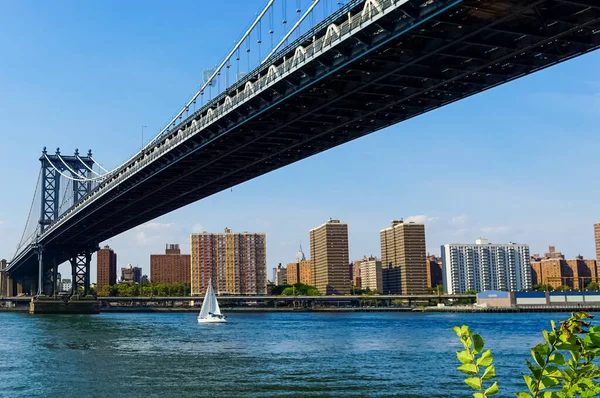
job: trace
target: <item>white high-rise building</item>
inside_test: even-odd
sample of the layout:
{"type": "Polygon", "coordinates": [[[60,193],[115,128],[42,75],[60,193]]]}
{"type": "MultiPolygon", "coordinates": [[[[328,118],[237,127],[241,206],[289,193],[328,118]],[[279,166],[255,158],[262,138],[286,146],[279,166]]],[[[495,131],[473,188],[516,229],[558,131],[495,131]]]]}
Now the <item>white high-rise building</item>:
{"type": "Polygon", "coordinates": [[[478,292],[491,290],[518,291],[528,290],[532,288],[530,253],[528,245],[520,244],[490,244],[487,239],[478,239],[475,244],[448,244],[441,246],[443,283],[445,292],[449,294],[461,294],[469,290],[474,290],[478,292]]]}
{"type": "Polygon", "coordinates": [[[372,291],[383,292],[382,267],[381,261],[374,257],[365,258],[361,261],[359,270],[360,268],[361,287],[364,289],[368,289],[372,291]]]}

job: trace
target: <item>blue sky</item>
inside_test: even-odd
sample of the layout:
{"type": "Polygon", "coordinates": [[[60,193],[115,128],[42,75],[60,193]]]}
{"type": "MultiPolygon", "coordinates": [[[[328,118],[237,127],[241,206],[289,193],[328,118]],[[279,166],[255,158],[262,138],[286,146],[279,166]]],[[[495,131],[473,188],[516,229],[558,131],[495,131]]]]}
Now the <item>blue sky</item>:
{"type": "MultiPolygon", "coordinates": [[[[205,230],[217,232],[223,230],[267,232],[268,268],[293,260],[300,240],[308,256],[308,230],[333,217],[349,223],[351,259],[380,254],[379,230],[388,226],[392,219],[409,217],[426,223],[428,250],[438,255],[441,243],[470,242],[482,236],[498,243],[512,242],[529,243],[532,252],[544,252],[550,244],[570,256],[594,257],[593,223],[600,220],[600,164],[597,151],[600,145],[600,52],[587,55],[461,101],[320,154],[185,207],[107,241],[118,252],[119,266],[140,265],[149,274],[149,254],[163,252],[165,243],[180,243],[187,253],[190,232],[205,230]]],[[[181,1],[175,6],[159,1],[99,2],[66,1],[41,2],[25,0],[3,2],[0,17],[0,111],[2,146],[0,161],[0,257],[11,258],[24,226],[39,169],[38,157],[43,146],[67,152],[92,148],[96,159],[111,169],[139,149],[143,124],[147,135],[158,132],[202,83],[202,70],[219,62],[263,4],[263,0],[231,0],[225,12],[222,2],[181,1]]]]}

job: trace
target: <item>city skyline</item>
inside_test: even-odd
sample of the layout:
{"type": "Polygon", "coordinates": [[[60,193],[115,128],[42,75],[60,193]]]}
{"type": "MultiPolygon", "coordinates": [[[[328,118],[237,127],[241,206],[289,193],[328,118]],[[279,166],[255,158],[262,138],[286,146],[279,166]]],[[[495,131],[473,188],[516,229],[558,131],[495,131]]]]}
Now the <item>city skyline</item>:
{"type": "MultiPolygon", "coordinates": [[[[311,257],[318,253],[320,260],[306,259],[301,246],[295,256],[295,261],[284,266],[280,263],[273,271],[272,279],[268,277],[268,263],[265,250],[266,235],[247,232],[234,233],[227,227],[224,233],[211,233],[191,234],[192,250],[192,294],[201,294],[210,276],[216,271],[223,278],[231,272],[240,272],[239,265],[233,265],[234,247],[226,237],[238,239],[260,237],[261,244],[260,255],[260,272],[264,281],[278,285],[301,283],[320,286],[326,294],[344,293],[338,290],[342,285],[354,286],[396,294],[420,294],[421,284],[429,290],[441,283],[448,294],[462,293],[467,290],[483,291],[494,290],[527,291],[536,285],[551,285],[555,288],[564,284],[579,290],[591,281],[595,282],[598,274],[596,258],[587,259],[580,255],[570,260],[552,244],[543,256],[530,252],[528,244],[511,242],[507,243],[490,242],[484,238],[477,239],[475,243],[458,243],[444,244],[440,249],[441,257],[422,253],[426,238],[423,223],[392,220],[392,226],[380,231],[381,247],[381,257],[371,256],[358,260],[351,260],[348,256],[347,224],[331,219],[325,223],[310,230],[311,242],[317,244],[316,252],[311,249],[311,257]],[[200,250],[200,240],[216,238],[223,239],[221,243],[213,242],[200,250]],[[405,269],[403,257],[397,258],[399,253],[412,261],[413,270],[405,269]],[[370,277],[361,282],[363,267],[369,267],[370,277]],[[209,256],[200,261],[197,255],[209,256]],[[222,262],[222,271],[215,261],[222,262]],[[209,265],[199,265],[207,260],[209,265]],[[217,247],[225,251],[217,253],[217,247]],[[393,268],[402,272],[390,272],[393,268]],[[403,282],[401,286],[396,279],[403,282]]],[[[170,282],[164,278],[176,278],[173,282],[186,283],[189,278],[190,254],[181,253],[179,244],[166,244],[166,255],[150,254],[152,282],[170,282]],[[155,274],[155,259],[174,256],[187,259],[185,269],[164,269],[165,275],[157,279],[155,274]]],[[[594,223],[594,237],[598,245],[598,223],[594,223]]],[[[101,252],[109,252],[116,259],[116,254],[106,245],[101,252]]],[[[218,291],[228,291],[224,278],[218,291]]],[[[242,275],[235,274],[235,280],[242,275]]]]}
{"type": "MultiPolygon", "coordinates": [[[[596,235],[597,227],[600,223],[600,222],[594,222],[590,233],[594,242],[594,246],[592,248],[594,252],[593,255],[587,256],[580,254],[586,252],[583,250],[578,251],[577,254],[567,254],[566,257],[573,258],[580,256],[586,259],[598,260],[595,250],[596,250],[596,237],[600,235],[596,235]]],[[[134,265],[142,269],[142,274],[150,276],[150,259],[155,250],[153,247],[147,254],[147,259],[145,263],[144,262],[134,265]]],[[[381,243],[379,249],[355,257],[349,256],[350,260],[349,265],[356,261],[360,261],[362,257],[369,257],[374,256],[381,260],[381,243]]],[[[428,242],[429,240],[429,230],[426,234],[427,252],[427,257],[432,256],[441,258],[443,254],[439,247],[430,251],[428,242]]],[[[267,270],[268,280],[272,280],[271,270],[276,268],[279,263],[272,260],[271,261],[267,255],[267,270]]],[[[427,224],[427,220],[423,220],[423,217],[418,216],[416,217],[409,217],[403,221],[406,222],[412,222],[423,225],[427,224]]],[[[461,241],[447,241],[439,246],[448,245],[461,245],[468,244],[466,240],[461,241]]],[[[293,258],[299,255],[297,248],[295,254],[290,254],[289,256],[291,260],[281,263],[284,269],[286,268],[287,264],[295,262],[293,258]]],[[[501,241],[494,242],[480,235],[478,239],[484,239],[488,240],[490,244],[506,244],[501,241]]],[[[132,264],[125,259],[121,260],[119,256],[119,261],[116,266],[121,268],[121,264],[132,264]]],[[[531,247],[526,241],[522,242],[515,242],[509,239],[507,242],[527,245],[531,247]]],[[[182,255],[189,255],[190,250],[181,249],[182,255]]],[[[531,249],[529,253],[533,253],[544,252],[544,250],[535,250],[531,249]]],[[[310,239],[307,239],[307,248],[309,254],[310,252],[310,239]]],[[[352,252],[352,242],[349,238],[349,252],[352,252]]],[[[551,246],[551,247],[558,246],[557,242],[552,242],[551,245],[546,245],[546,247],[551,246]]],[[[189,238],[193,233],[187,235],[187,242],[189,242],[189,238]]],[[[160,246],[164,247],[165,243],[161,243],[160,246]]],[[[351,226],[348,226],[348,230],[351,231],[351,226]]],[[[175,244],[179,247],[181,243],[175,244]]],[[[182,245],[185,247],[185,240],[182,245]]],[[[119,253],[119,251],[115,249],[115,252],[119,253]]]]}
{"type": "MultiPolygon", "coordinates": [[[[447,241],[472,241],[484,235],[493,242],[515,241],[528,243],[533,252],[541,251],[555,242],[567,256],[593,258],[594,247],[589,225],[600,220],[600,188],[593,182],[600,169],[595,159],[600,140],[596,127],[600,106],[600,80],[596,78],[600,55],[598,51],[544,70],[325,152],[217,194],[103,242],[115,248],[125,264],[140,265],[149,276],[148,252],[158,250],[165,242],[178,241],[186,253],[188,234],[205,230],[218,231],[227,225],[236,230],[263,231],[272,238],[268,241],[269,267],[292,260],[299,241],[308,242],[307,230],[330,216],[349,222],[350,259],[378,253],[378,227],[398,217],[425,219],[428,233],[427,250],[434,254],[447,241]],[[584,188],[587,195],[575,198],[572,193],[584,188]],[[555,157],[578,159],[566,165],[555,157]],[[551,190],[551,194],[541,196],[539,190],[551,190]]],[[[189,62],[175,63],[163,55],[179,48],[199,45],[193,38],[208,36],[216,21],[192,28],[193,35],[176,35],[161,22],[162,14],[183,19],[195,6],[175,10],[159,4],[152,10],[122,4],[122,19],[112,25],[111,35],[105,35],[106,21],[115,18],[111,8],[102,4],[90,14],[95,16],[82,32],[71,34],[80,21],[89,19],[91,5],[35,5],[12,2],[5,15],[19,14],[22,22],[2,18],[0,43],[12,61],[0,75],[0,85],[6,95],[0,98],[0,113],[7,131],[21,131],[9,140],[0,167],[11,171],[2,182],[12,190],[0,200],[4,212],[0,213],[0,257],[10,260],[21,235],[39,168],[38,156],[43,146],[67,151],[92,149],[99,163],[110,169],[139,150],[141,126],[146,126],[145,137],[153,135],[202,80],[201,66],[215,65],[240,32],[227,31],[210,41],[201,41],[201,50],[190,54],[189,62]],[[36,107],[39,119],[45,121],[44,131],[20,121],[28,119],[33,96],[48,106],[36,107]],[[50,29],[24,31],[15,42],[13,32],[26,25],[45,26],[50,29]],[[35,54],[44,54],[44,70],[38,70],[35,54]],[[95,96],[82,96],[82,85],[95,96]]],[[[240,2],[227,23],[246,25],[261,1],[240,2]]],[[[60,272],[69,276],[68,267],[62,266],[60,272]]],[[[217,6],[208,4],[206,13],[217,6]]],[[[94,266],[91,279],[96,280],[94,266]]]]}

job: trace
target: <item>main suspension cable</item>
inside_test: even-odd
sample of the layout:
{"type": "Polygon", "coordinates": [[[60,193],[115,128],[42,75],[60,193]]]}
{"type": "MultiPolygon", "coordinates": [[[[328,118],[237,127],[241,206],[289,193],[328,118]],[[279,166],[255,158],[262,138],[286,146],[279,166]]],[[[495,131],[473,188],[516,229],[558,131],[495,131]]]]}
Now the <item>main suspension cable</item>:
{"type": "Polygon", "coordinates": [[[22,234],[19,242],[17,246],[17,249],[13,258],[18,254],[19,249],[20,249],[23,242],[23,239],[27,230],[27,225],[28,227],[31,217],[31,216],[35,202],[36,197],[39,187],[42,174],[42,169],[40,168],[37,179],[36,186],[30,207],[26,223],[22,234]]]}

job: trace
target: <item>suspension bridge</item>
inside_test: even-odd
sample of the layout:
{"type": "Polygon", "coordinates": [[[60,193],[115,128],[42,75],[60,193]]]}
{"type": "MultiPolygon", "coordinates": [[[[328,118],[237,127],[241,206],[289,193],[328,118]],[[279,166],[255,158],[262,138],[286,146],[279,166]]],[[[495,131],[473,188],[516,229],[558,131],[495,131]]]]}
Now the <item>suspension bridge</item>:
{"type": "Polygon", "coordinates": [[[354,0],[339,2],[320,0],[269,0],[218,66],[204,70],[205,83],[139,152],[112,171],[101,168],[90,152],[85,156],[43,152],[38,186],[23,237],[7,268],[10,278],[8,296],[20,291],[40,295],[54,295],[57,266],[70,261],[74,294],[82,286],[86,295],[89,287],[90,257],[102,241],[164,214],[255,177],[394,124],[597,49],[600,44],[600,3],[596,0],[354,0]]]}

